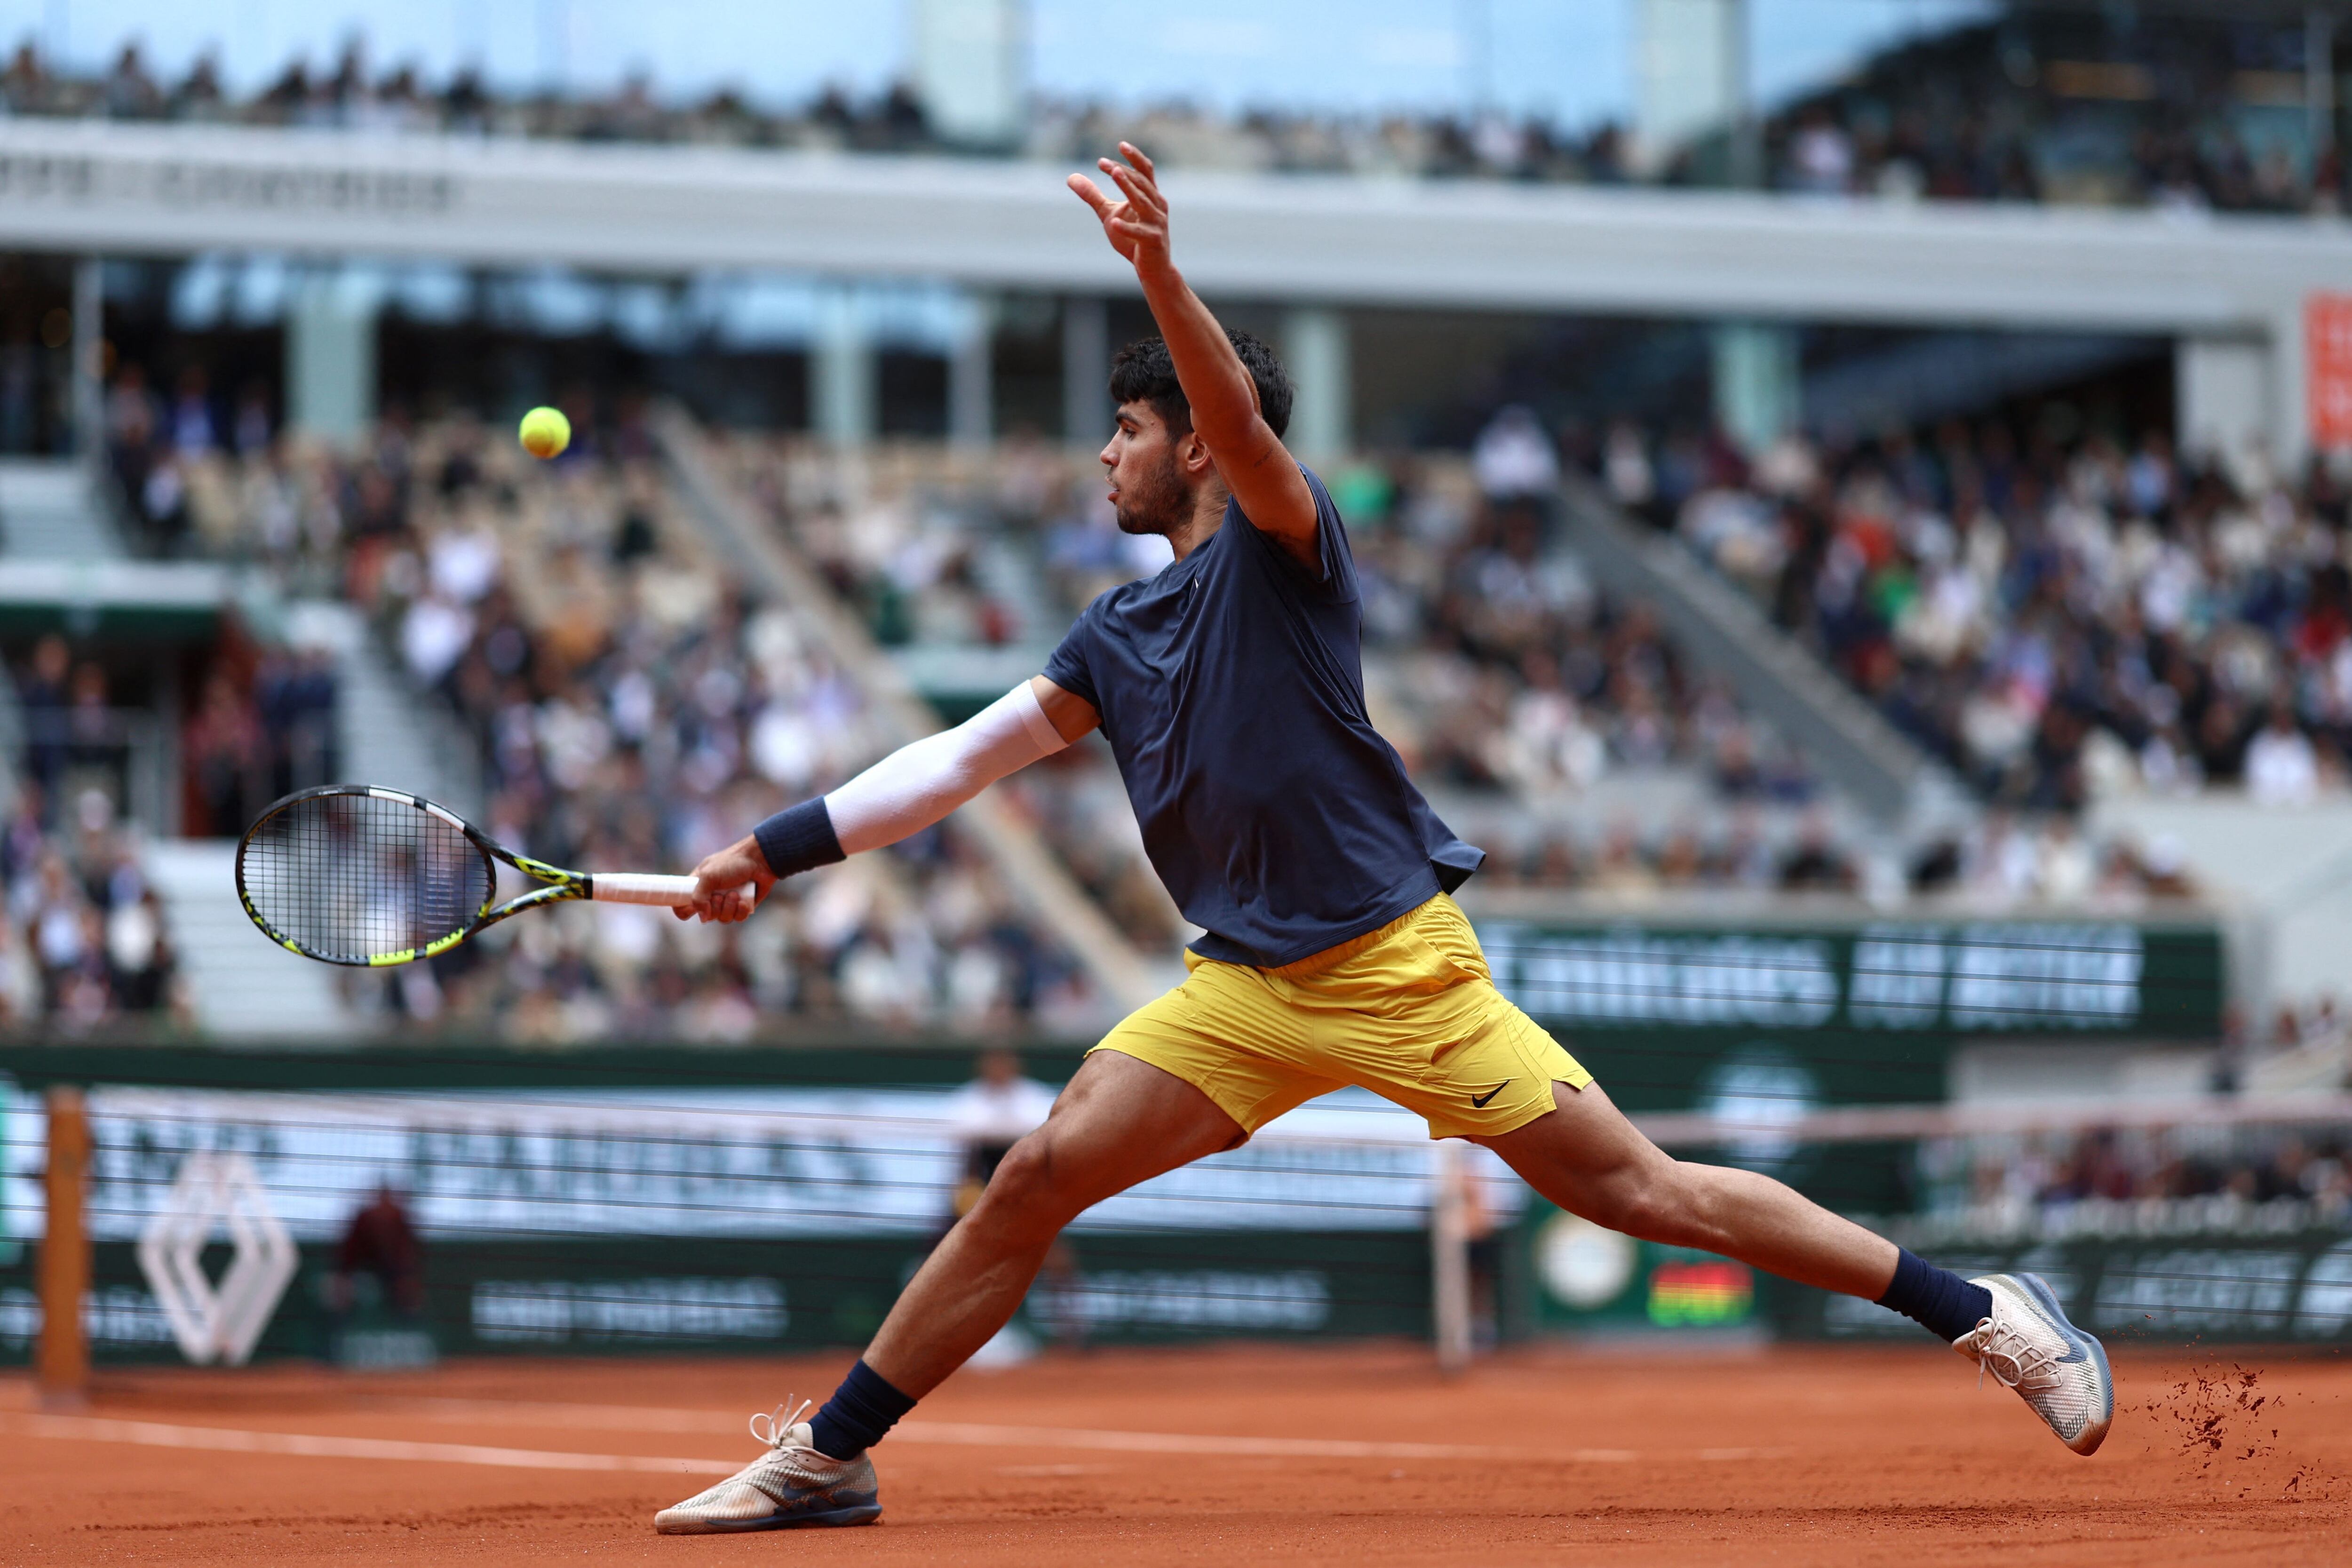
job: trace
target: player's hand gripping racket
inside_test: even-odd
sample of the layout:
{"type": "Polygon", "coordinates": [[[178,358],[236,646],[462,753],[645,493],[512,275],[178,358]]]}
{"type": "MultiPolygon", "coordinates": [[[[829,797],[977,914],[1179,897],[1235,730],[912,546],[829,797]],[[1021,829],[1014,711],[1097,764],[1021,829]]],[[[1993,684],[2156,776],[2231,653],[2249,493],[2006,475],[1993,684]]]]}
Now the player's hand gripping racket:
{"type": "Polygon", "coordinates": [[[513,853],[435,803],[400,792],[357,784],[305,789],[274,803],[247,831],[239,846],[235,876],[248,917],[274,942],[305,957],[347,965],[383,966],[428,958],[522,910],[578,899],[676,908],[695,903],[697,880],[690,876],[575,872],[513,853]],[[494,859],[549,884],[492,909],[497,882],[494,859]]]}

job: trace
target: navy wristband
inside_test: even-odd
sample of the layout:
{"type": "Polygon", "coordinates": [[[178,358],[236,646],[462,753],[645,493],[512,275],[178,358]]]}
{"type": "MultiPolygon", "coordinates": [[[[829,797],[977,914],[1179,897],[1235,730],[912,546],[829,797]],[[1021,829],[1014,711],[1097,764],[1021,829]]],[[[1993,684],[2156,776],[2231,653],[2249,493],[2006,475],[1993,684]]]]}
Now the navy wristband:
{"type": "Polygon", "coordinates": [[[845,859],[823,797],[817,797],[781,811],[757,825],[752,835],[772,872],[781,879],[845,859]]]}

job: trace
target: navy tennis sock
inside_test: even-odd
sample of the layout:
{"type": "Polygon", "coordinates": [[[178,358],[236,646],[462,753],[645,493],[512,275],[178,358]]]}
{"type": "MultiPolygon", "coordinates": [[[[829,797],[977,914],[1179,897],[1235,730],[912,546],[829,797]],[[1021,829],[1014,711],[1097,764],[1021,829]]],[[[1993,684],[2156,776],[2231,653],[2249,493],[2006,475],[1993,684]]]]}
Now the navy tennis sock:
{"type": "Polygon", "coordinates": [[[852,1459],[877,1442],[918,1403],[897,1389],[860,1359],[812,1421],[812,1444],[819,1452],[836,1459],[852,1459]]]}
{"type": "Polygon", "coordinates": [[[1989,1290],[1949,1271],[1927,1263],[1908,1250],[1900,1248],[1894,1279],[1877,1303],[1909,1317],[1948,1343],[1973,1331],[1981,1320],[1990,1314],[1991,1301],[1989,1290]]]}

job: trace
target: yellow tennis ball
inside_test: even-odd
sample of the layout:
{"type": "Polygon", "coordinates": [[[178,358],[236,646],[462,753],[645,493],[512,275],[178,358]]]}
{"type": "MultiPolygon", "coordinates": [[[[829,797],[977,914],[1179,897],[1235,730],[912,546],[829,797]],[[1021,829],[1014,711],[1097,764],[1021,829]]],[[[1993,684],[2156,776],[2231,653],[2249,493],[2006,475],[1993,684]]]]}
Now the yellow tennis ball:
{"type": "Polygon", "coordinates": [[[571,426],[565,415],[553,407],[539,406],[531,409],[523,416],[520,429],[520,442],[528,452],[541,459],[551,459],[565,450],[571,439],[571,426]]]}

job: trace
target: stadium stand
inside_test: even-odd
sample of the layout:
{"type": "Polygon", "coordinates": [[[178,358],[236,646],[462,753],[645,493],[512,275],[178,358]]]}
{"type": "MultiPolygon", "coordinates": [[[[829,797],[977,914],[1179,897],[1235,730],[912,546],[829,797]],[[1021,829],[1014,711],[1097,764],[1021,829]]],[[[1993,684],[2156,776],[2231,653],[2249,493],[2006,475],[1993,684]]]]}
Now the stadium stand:
{"type": "Polygon", "coordinates": [[[2352,1206],[2352,1170],[2345,1161],[2352,1147],[2337,1130],[2314,1133],[2280,1127],[2091,1127],[2053,1134],[1992,1133],[1926,1141],[1917,1152],[1922,1214],[1952,1226],[1985,1230],[2027,1224],[2055,1231],[2069,1218],[2090,1218],[2084,1209],[2122,1210],[2155,1228],[2164,1226],[2164,1210],[2217,1197],[2243,1209],[2284,1203],[2300,1224],[2338,1222],[2352,1206]]]}
{"type": "MultiPolygon", "coordinates": [[[[1768,832],[1754,816],[1714,838],[1695,826],[1615,819],[1566,824],[1512,807],[1590,797],[1595,784],[1667,770],[1690,779],[1695,797],[1793,809],[1819,799],[1822,785],[1795,754],[1679,655],[1644,606],[1604,594],[1560,541],[1549,466],[1514,471],[1490,442],[1483,461],[1427,454],[1347,463],[1332,478],[1361,574],[1374,715],[1425,787],[1505,804],[1481,819],[1502,829],[1487,872],[1493,879],[1557,888],[1817,878],[1834,887],[1852,882],[1851,851],[1811,833],[1768,832]]],[[[831,470],[808,442],[743,439],[734,445],[736,470],[887,645],[904,649],[1003,649],[1035,667],[1065,625],[1097,593],[1163,563],[1163,543],[1122,536],[1095,487],[1092,458],[1017,442],[985,458],[912,447],[894,447],[870,465],[865,495],[845,511],[817,477],[831,470]]],[[[1093,743],[1010,784],[1080,877],[1142,945],[1165,947],[1174,931],[1102,748],[1093,743]]]]}
{"type": "Polygon", "coordinates": [[[0,835],[0,892],[7,917],[0,921],[0,1030],[83,1037],[129,1031],[185,1029],[192,1022],[163,898],[150,879],[142,836],[120,819],[113,794],[91,782],[80,781],[62,814],[47,810],[50,797],[36,781],[21,780],[0,835]]]}
{"type": "MultiPolygon", "coordinates": [[[[727,823],[843,776],[880,746],[853,687],[792,637],[790,619],[719,597],[717,567],[667,492],[643,427],[592,433],[550,483],[462,419],[414,433],[390,424],[371,450],[347,459],[281,441],[238,458],[215,447],[137,457],[185,499],[187,537],[208,554],[262,563],[286,590],[343,596],[374,616],[412,677],[462,715],[487,767],[486,821],[495,833],[581,864],[643,852],[688,864],[727,823]],[[685,781],[684,802],[657,823],[624,824],[611,811],[610,753],[685,781]],[[727,642],[716,662],[739,682],[733,728],[694,721],[714,615],[727,642]],[[645,729],[653,712],[674,720],[659,737],[645,729]]],[[[1822,787],[1793,752],[1677,653],[1644,607],[1602,593],[1559,539],[1543,465],[1508,456],[1518,416],[1502,418],[1469,462],[1429,455],[1348,464],[1334,479],[1358,540],[1379,717],[1426,784],[1487,804],[1488,882],[1639,898],[1680,888],[1858,889],[1862,868],[1849,818],[1819,810],[1822,787]],[[1679,816],[1526,810],[1663,768],[1697,781],[1697,798],[1744,809],[1679,816]]],[[[739,437],[728,445],[728,465],[885,647],[901,652],[993,650],[1009,684],[1096,591],[1155,564],[1088,499],[1087,459],[1018,440],[980,456],[908,442],[877,449],[849,496],[822,447],[797,439],[739,437]]],[[[950,916],[922,942],[824,926],[794,971],[750,992],[819,1017],[845,1005],[918,1020],[971,986],[1004,991],[1026,1017],[1041,994],[1078,1005],[1067,961],[994,910],[950,916]],[[880,957],[904,946],[919,980],[893,984],[880,957]],[[849,1005],[828,984],[844,973],[863,977],[849,1005]]],[[[1104,750],[1090,744],[1009,784],[1024,816],[1138,948],[1171,958],[1185,930],[1152,879],[1104,750]]],[[[1923,887],[1959,884],[2004,901],[2187,896],[2179,867],[2125,842],[2087,848],[2067,828],[2000,819],[1925,857],[1923,887]]],[[[285,690],[305,679],[283,660],[242,699],[215,682],[203,733],[254,734],[282,758],[285,690]]],[[[1693,489],[1678,510],[1688,519],[1731,503],[1721,486],[1693,489]]],[[[2013,803],[2034,812],[2060,804],[2027,791],[2013,803]]],[[[1627,458],[1622,432],[1612,443],[1622,486],[1627,458]]],[[[1852,669],[1851,648],[1823,650],[1852,669]]]]}
{"type": "MultiPolygon", "coordinates": [[[[2278,212],[2344,210],[2347,174],[2333,153],[2315,157],[2306,137],[2305,31],[2298,23],[2214,14],[2119,13],[2018,5],[1995,18],[1948,29],[1884,53],[1829,88],[1805,95],[1767,119],[1760,129],[1769,184],[1790,191],[1906,199],[2019,200],[2278,212]]],[[[947,150],[906,86],[858,102],[835,88],[792,108],[754,104],[733,89],[679,102],[640,74],[607,96],[499,94],[470,70],[434,85],[407,65],[377,75],[355,43],[325,72],[297,59],[258,93],[233,98],[209,56],[176,83],[159,80],[131,42],[102,74],[54,71],[27,40],[0,77],[0,98],[12,114],[632,142],[904,153],[947,150]]],[[[1031,113],[1019,154],[1062,163],[1127,139],[1155,148],[1169,167],[1583,184],[1722,184],[1731,164],[1722,135],[1703,139],[1654,166],[1633,154],[1624,128],[1612,122],[1580,130],[1500,113],[1336,117],[1266,109],[1226,116],[1179,102],[1129,110],[1100,103],[1045,101],[1031,113]]]]}
{"type": "Polygon", "coordinates": [[[2332,147],[2315,154],[2306,135],[2309,109],[2308,32],[2296,21],[2212,11],[2132,17],[2084,8],[2019,6],[1996,22],[1954,30],[1887,51],[1830,88],[1805,96],[1772,120],[1766,135],[1776,184],[1792,191],[1910,198],[2040,201],[2281,213],[2344,211],[2345,167],[2332,147]]]}
{"type": "MultiPolygon", "coordinates": [[[[398,653],[410,680],[457,713],[483,762],[486,830],[559,864],[688,865],[780,805],[831,786],[887,747],[859,689],[793,619],[734,589],[663,480],[641,426],[584,432],[572,457],[542,469],[462,419],[410,432],[392,424],[356,453],[282,442],[251,457],[171,454],[186,477],[191,536],[213,553],[257,564],[289,590],[329,591],[362,610],[398,653]]],[[[877,859],[787,885],[775,918],[726,934],[636,910],[509,928],[519,948],[500,963],[440,960],[436,983],[408,979],[384,992],[388,1005],[417,1020],[552,1040],[629,1034],[740,1038],[761,1015],[912,1025],[950,1017],[971,1026],[1087,1012],[1092,1000],[1068,957],[1008,910],[952,827],[877,859]]],[[[222,687],[210,699],[258,728],[267,692],[222,687]]]]}
{"type": "MultiPolygon", "coordinates": [[[[1900,847],[1913,893],[1958,889],[2002,904],[2132,904],[2197,897],[2196,884],[2163,839],[2086,836],[2074,814],[2109,787],[2183,788],[2253,771],[2270,791],[2325,789],[2340,767],[2325,602],[2339,577],[2309,563],[2310,542],[2217,522],[2276,505],[2338,516],[2341,488],[2326,473],[2277,503],[2257,483],[2182,472],[2157,437],[2130,451],[2062,448],[1961,424],[1897,440],[1785,445],[1751,463],[1719,438],[1551,431],[1509,408],[1459,456],[1388,449],[1330,466],[1365,575],[1370,680],[1378,720],[1445,810],[1495,853],[1481,885],[1644,901],[1687,889],[1805,889],[1892,898],[1885,829],[1837,797],[1847,783],[1735,692],[1641,596],[1603,584],[1567,539],[1549,474],[1583,463],[1632,510],[1668,523],[1907,734],[1960,772],[1998,813],[1900,847]],[[2051,614],[2141,548],[2125,491],[2169,464],[2163,571],[2196,557],[2179,627],[2138,610],[2147,649],[2117,654],[2119,632],[2051,614]],[[1960,515],[1953,474],[1971,465],[1986,480],[2001,563],[1954,562],[1993,535],[1916,520],[1960,515]],[[2295,718],[2260,733],[2274,694],[2259,639],[2289,631],[2295,718]],[[2108,542],[2074,541],[2071,513],[2032,499],[2082,484],[2100,492],[2108,542]]],[[[268,381],[189,340],[119,366],[104,412],[125,542],[138,552],[256,564],[289,601],[355,607],[436,710],[470,735],[484,821],[558,858],[691,857],[721,821],[836,779],[888,743],[871,701],[822,639],[787,647],[795,618],[740,590],[679,509],[639,412],[625,411],[546,487],[465,420],[387,421],[363,449],[338,456],[277,437],[268,381]],[[631,782],[579,762],[597,749],[693,773],[649,835],[610,809],[631,782]],[[724,721],[694,720],[707,667],[744,692],[724,721]],[[593,648],[571,628],[593,617],[613,628],[593,648]],[[662,733],[621,734],[649,704],[662,733]],[[830,755],[811,734],[856,734],[830,755]]],[[[2166,14],[2127,37],[2096,17],[2024,7],[1894,50],[1763,124],[1766,183],[1811,194],[2182,204],[2179,181],[2067,178],[2121,132],[2148,169],[2189,146],[2206,205],[2281,205],[2221,175],[2268,148],[2304,35],[2166,14]],[[2154,74],[2158,100],[2090,90],[2154,74]],[[2151,142],[2131,128],[2158,111],[2179,121],[2151,142]]],[[[950,719],[1020,676],[1094,591],[1155,563],[1083,500],[1090,463],[1018,436],[980,451],[904,442],[873,447],[845,489],[819,447],[796,437],[730,442],[729,464],[909,680],[950,719]]],[[[297,64],[255,98],[232,100],[208,64],[177,84],[157,82],[131,47],[100,77],[53,76],[28,43],[0,83],[13,113],[383,132],[919,153],[943,147],[908,93],[782,110],[727,95],[688,105],[636,79],[611,97],[496,96],[476,80],[375,75],[356,46],[325,76],[297,64]]],[[[1141,136],[1178,166],[1602,183],[1634,179],[1614,132],[1435,120],[1369,122],[1039,104],[1021,154],[1053,161],[1106,136],[1141,136]]],[[[333,638],[302,636],[257,647],[190,691],[188,830],[204,833],[331,761],[363,693],[333,638]]],[[[1104,751],[1087,744],[999,792],[1139,951],[1171,958],[1184,929],[1147,869],[1104,751]]],[[[907,984],[873,984],[904,1022],[947,1015],[957,954],[1019,1000],[1008,1016],[1097,1005],[1066,945],[997,909],[921,926],[907,984]]],[[[760,987],[732,955],[687,965],[736,998],[793,996],[782,1016],[836,1016],[844,953],[891,950],[875,918],[803,953],[810,972],[760,987]]],[[[127,270],[105,308],[228,342],[226,318],[181,324],[156,277],[127,270]]],[[[920,903],[970,848],[954,830],[897,858],[901,898],[920,903]]],[[[1459,395],[1444,427],[1383,426],[1387,438],[1464,440],[1493,406],[1490,388],[1459,395]]],[[[1648,180],[1717,184],[1720,148],[1703,141],[1648,180]]],[[[1630,341],[1600,380],[1633,374],[1659,333],[1619,322],[1630,341]]],[[[577,1014],[591,1032],[622,1026],[597,973],[577,1014]]],[[[2290,202],[2326,205],[2326,170],[2290,202]]]]}
{"type": "MultiPolygon", "coordinates": [[[[2063,442],[2024,437],[1999,420],[1829,445],[1794,437],[1747,465],[1727,448],[1653,504],[1692,550],[1746,588],[1908,732],[1948,759],[1990,799],[2029,810],[2075,810],[2101,794],[2195,791],[2205,781],[2239,784],[2263,802],[2298,803],[2344,785],[2347,477],[2320,462],[2299,481],[2179,460],[2160,431],[2127,446],[2095,434],[2063,442]]],[[[1626,493],[1641,438],[1622,431],[1615,488],[1626,493]]]]}

